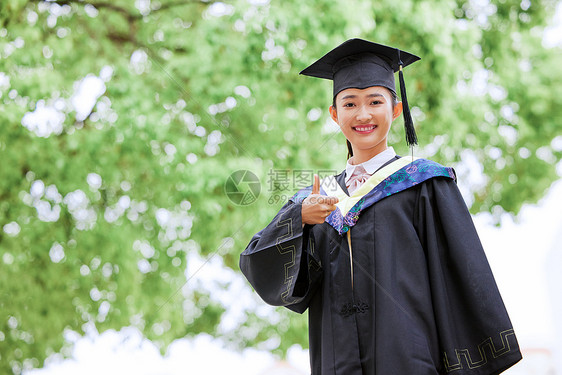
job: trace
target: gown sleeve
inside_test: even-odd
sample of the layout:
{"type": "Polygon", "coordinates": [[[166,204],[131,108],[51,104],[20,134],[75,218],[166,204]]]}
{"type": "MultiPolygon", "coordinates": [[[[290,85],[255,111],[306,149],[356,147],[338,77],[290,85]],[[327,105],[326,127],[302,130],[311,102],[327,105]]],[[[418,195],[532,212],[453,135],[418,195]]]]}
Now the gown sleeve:
{"type": "Polygon", "coordinates": [[[301,203],[296,203],[290,200],[281,209],[269,225],[255,235],[240,256],[240,269],[256,291],[266,303],[276,306],[284,306],[294,311],[302,313],[306,310],[311,299],[320,282],[322,273],[320,260],[314,252],[314,239],[310,224],[302,227],[301,208],[301,203]]]}
{"type": "Polygon", "coordinates": [[[425,184],[419,197],[419,210],[416,216],[420,240],[426,252],[432,300],[438,334],[440,350],[443,356],[443,365],[446,373],[462,374],[498,374],[519,361],[521,357],[516,337],[471,217],[454,180],[434,178],[430,184],[425,184]]]}

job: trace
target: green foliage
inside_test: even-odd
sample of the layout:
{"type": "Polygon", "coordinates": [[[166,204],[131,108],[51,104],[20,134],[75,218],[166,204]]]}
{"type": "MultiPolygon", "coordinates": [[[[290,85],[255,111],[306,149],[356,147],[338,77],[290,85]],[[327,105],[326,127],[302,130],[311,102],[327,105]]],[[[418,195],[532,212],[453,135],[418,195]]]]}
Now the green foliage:
{"type": "MultiPolygon", "coordinates": [[[[163,348],[175,338],[216,330],[225,309],[203,290],[184,296],[186,253],[197,250],[205,257],[217,253],[227,266],[237,270],[238,256],[254,232],[263,227],[299,185],[272,181],[271,170],[284,171],[292,178],[299,171],[342,170],[346,156],[345,139],[325,125],[331,98],[330,83],[298,76],[298,71],[347,38],[360,37],[402,48],[422,56],[422,60],[406,70],[406,83],[421,146],[418,152],[444,164],[455,164],[468,149],[483,166],[487,181],[474,192],[473,212],[502,209],[516,214],[524,202],[536,202],[556,177],[555,168],[562,150],[550,142],[561,133],[562,95],[561,50],[541,48],[542,32],[555,5],[554,1],[495,1],[477,10],[473,1],[407,1],[285,0],[257,6],[243,0],[225,2],[163,0],[138,10],[132,1],[116,0],[111,2],[7,0],[0,5],[0,159],[0,300],[0,372],[20,373],[22,369],[40,366],[47,355],[62,349],[64,329],[82,332],[89,323],[101,330],[134,324],[163,348]],[[255,204],[236,207],[223,192],[228,175],[239,169],[251,170],[261,179],[262,192],[255,204]],[[101,76],[106,86],[90,114],[83,115],[71,101],[82,79],[101,76]],[[43,106],[63,117],[58,130],[40,137],[22,124],[25,115],[43,106]],[[185,297],[199,308],[198,314],[185,310],[185,297]],[[233,246],[224,246],[224,238],[233,238],[233,246]]],[[[234,347],[262,346],[282,355],[294,342],[307,346],[306,318],[279,308],[279,325],[253,314],[226,338],[234,347]]],[[[407,153],[400,119],[389,136],[398,153],[407,153]]]]}

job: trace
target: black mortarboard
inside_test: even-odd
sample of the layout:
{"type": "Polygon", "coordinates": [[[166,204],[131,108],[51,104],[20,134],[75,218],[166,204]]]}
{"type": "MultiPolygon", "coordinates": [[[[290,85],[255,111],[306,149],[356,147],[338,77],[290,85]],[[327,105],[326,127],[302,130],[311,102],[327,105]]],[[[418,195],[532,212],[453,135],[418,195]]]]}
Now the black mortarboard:
{"type": "Polygon", "coordinates": [[[404,81],[402,72],[402,68],[420,59],[419,57],[399,49],[356,38],[348,40],[332,50],[304,70],[299,74],[333,80],[333,97],[343,90],[350,88],[362,89],[374,86],[383,86],[396,93],[394,76],[395,72],[399,71],[400,88],[406,132],[406,138],[408,145],[418,144],[407,100],[404,81]]]}

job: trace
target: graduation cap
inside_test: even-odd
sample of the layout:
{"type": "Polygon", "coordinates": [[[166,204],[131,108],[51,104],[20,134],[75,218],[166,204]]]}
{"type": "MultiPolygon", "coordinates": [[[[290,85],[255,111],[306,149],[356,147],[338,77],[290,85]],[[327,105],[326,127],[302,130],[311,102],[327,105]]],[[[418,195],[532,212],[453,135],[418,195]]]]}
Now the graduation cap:
{"type": "Polygon", "coordinates": [[[343,90],[350,88],[363,89],[374,86],[382,86],[396,94],[395,86],[394,73],[399,72],[400,89],[406,133],[406,141],[409,146],[417,144],[417,139],[407,100],[402,68],[419,60],[419,57],[399,49],[371,42],[366,40],[356,38],[348,40],[332,50],[308,67],[300,72],[300,74],[325,79],[333,80],[333,97],[343,90]]]}

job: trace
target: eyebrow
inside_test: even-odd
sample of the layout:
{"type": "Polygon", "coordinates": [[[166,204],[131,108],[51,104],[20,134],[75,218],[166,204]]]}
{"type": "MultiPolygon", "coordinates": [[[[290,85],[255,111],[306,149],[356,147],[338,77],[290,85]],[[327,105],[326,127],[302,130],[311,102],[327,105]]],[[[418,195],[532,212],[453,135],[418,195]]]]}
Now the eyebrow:
{"type": "MultiPolygon", "coordinates": [[[[357,97],[357,95],[351,94],[349,95],[347,95],[341,98],[340,100],[352,99],[357,97]]],[[[382,94],[378,93],[372,93],[367,96],[368,98],[375,97],[385,97],[382,94]]]]}

